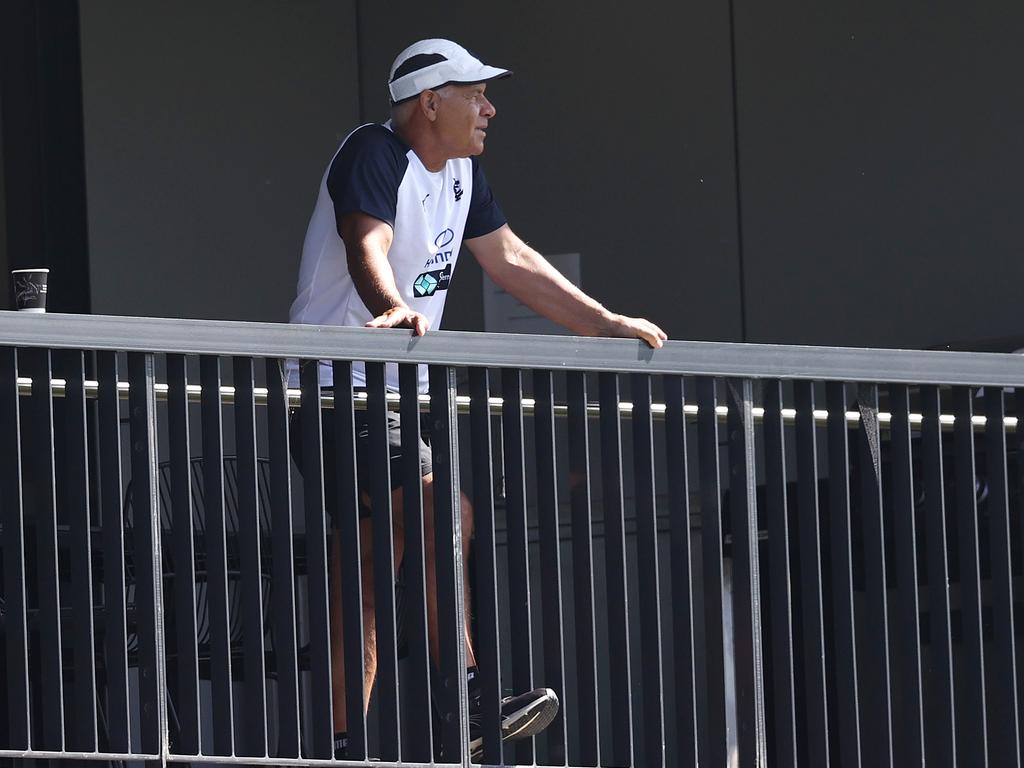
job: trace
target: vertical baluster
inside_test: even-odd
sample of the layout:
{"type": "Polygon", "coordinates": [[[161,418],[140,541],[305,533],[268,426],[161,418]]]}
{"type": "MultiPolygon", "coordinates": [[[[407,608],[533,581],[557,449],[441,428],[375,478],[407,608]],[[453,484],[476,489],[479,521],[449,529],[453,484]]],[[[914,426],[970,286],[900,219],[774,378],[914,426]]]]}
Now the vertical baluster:
{"type": "Polygon", "coordinates": [[[54,468],[54,427],[51,394],[51,372],[50,351],[41,349],[22,351],[27,372],[32,380],[28,425],[29,467],[34,500],[33,514],[36,530],[36,564],[40,628],[38,666],[42,723],[42,749],[60,750],[64,749],[64,700],[62,670],[61,627],[54,468]]]}
{"type": "Polygon", "coordinates": [[[639,570],[642,671],[644,703],[644,764],[652,766],[664,765],[664,714],[662,710],[662,668],[660,592],[658,565],[657,522],[655,505],[653,427],[651,411],[651,387],[650,376],[646,374],[632,374],[633,411],[632,416],[638,557],[639,570]]]}
{"type": "Polygon", "coordinates": [[[461,500],[458,459],[455,369],[432,365],[429,370],[430,411],[433,424],[432,437],[435,537],[438,607],[438,633],[440,649],[440,678],[443,700],[441,708],[445,720],[442,731],[446,762],[463,762],[468,738],[468,694],[466,684],[465,610],[463,585],[461,500]]]}
{"type": "Polygon", "coordinates": [[[495,539],[495,492],[494,459],[490,442],[490,386],[487,380],[487,369],[472,367],[469,371],[470,411],[470,428],[473,450],[473,515],[475,522],[474,558],[476,562],[476,665],[480,672],[480,735],[484,741],[481,762],[496,765],[503,762],[500,700],[502,696],[501,671],[501,640],[498,630],[498,557],[495,539]]]}
{"type": "Polygon", "coordinates": [[[706,688],[707,711],[701,724],[700,762],[715,766],[724,765],[727,759],[725,697],[723,615],[723,581],[722,534],[719,465],[716,382],[713,378],[702,377],[697,380],[698,416],[698,451],[702,526],[701,530],[703,569],[705,651],[706,662],[704,679],[700,681],[706,688]]]}
{"type": "Polygon", "coordinates": [[[345,697],[347,717],[348,754],[351,759],[363,759],[366,755],[366,729],[363,684],[364,669],[363,622],[359,489],[357,480],[356,435],[352,381],[352,364],[347,361],[333,361],[334,402],[334,420],[336,447],[335,465],[328,468],[337,484],[338,503],[335,541],[340,542],[331,553],[341,561],[336,567],[341,577],[340,594],[331,599],[341,600],[345,680],[345,697]]]}
{"type": "MultiPolygon", "coordinates": [[[[545,684],[555,689],[559,695],[564,697],[562,602],[561,598],[560,531],[555,464],[556,460],[553,393],[551,372],[538,370],[534,372],[536,456],[541,575],[542,582],[547,586],[541,596],[543,624],[544,671],[545,684]]],[[[552,764],[564,764],[566,759],[564,713],[562,709],[545,731],[548,747],[548,762],[552,764]]]]}
{"type": "Polygon", "coordinates": [[[632,765],[634,760],[632,721],[632,682],[630,649],[625,520],[623,495],[620,403],[618,375],[610,372],[598,374],[599,390],[603,506],[607,592],[610,671],[611,717],[612,727],[610,765],[632,765]]]}
{"type": "Polygon", "coordinates": [[[227,594],[227,566],[224,464],[220,360],[213,356],[203,356],[200,360],[203,461],[203,477],[206,541],[207,599],[210,653],[211,697],[213,743],[216,756],[230,756],[234,754],[234,719],[231,683],[230,621],[227,594]]]}
{"type": "Polygon", "coordinates": [[[895,757],[898,765],[922,765],[924,760],[921,662],[919,625],[920,613],[918,586],[916,510],[914,505],[913,470],[909,416],[909,388],[905,385],[894,385],[889,388],[890,411],[892,415],[890,424],[892,484],[890,509],[892,514],[898,586],[895,634],[898,640],[894,650],[900,659],[898,685],[900,700],[894,711],[895,757]]]}
{"type": "Polygon", "coordinates": [[[802,679],[804,683],[801,693],[805,727],[798,731],[801,758],[810,766],[828,766],[830,758],[829,708],[835,706],[827,692],[825,658],[825,620],[823,603],[822,548],[818,492],[817,431],[814,415],[814,394],[812,382],[798,381],[793,383],[796,412],[796,440],[797,444],[799,581],[801,630],[799,641],[802,679]]]}
{"type": "Polygon", "coordinates": [[[245,674],[243,684],[245,706],[244,753],[250,756],[263,756],[267,753],[265,668],[264,663],[263,586],[259,497],[257,484],[254,379],[253,359],[245,357],[234,357],[233,362],[234,386],[235,390],[234,413],[237,462],[237,486],[238,490],[236,520],[241,572],[240,576],[244,667],[245,674]]]}
{"type": "Polygon", "coordinates": [[[957,534],[959,542],[959,567],[963,653],[963,682],[957,698],[964,703],[957,711],[962,715],[959,743],[961,750],[958,760],[965,768],[988,765],[988,745],[980,565],[974,450],[972,390],[967,386],[953,389],[955,461],[955,484],[957,504],[957,534]]]}
{"type": "Polygon", "coordinates": [[[18,351],[11,347],[0,347],[0,463],[0,498],[2,502],[2,541],[4,593],[7,613],[4,642],[6,649],[6,676],[3,694],[7,701],[9,743],[2,746],[13,749],[30,749],[31,719],[29,692],[28,640],[26,617],[26,569],[24,539],[25,527],[22,479],[21,425],[18,386],[18,351]]]}
{"type": "Polygon", "coordinates": [[[131,449],[131,481],[133,489],[134,547],[136,611],[138,640],[141,749],[150,754],[160,753],[166,747],[166,690],[163,669],[164,653],[160,534],[156,439],[155,369],[153,355],[148,353],[129,353],[128,358],[131,449]]]}
{"type": "MultiPolygon", "coordinates": [[[[311,742],[309,756],[320,759],[333,757],[333,724],[330,631],[328,613],[328,567],[326,549],[327,532],[325,516],[324,475],[319,362],[308,362],[300,366],[301,397],[300,424],[302,436],[302,450],[308,579],[310,666],[312,707],[310,717],[311,742]]],[[[353,719],[360,724],[363,714],[361,705],[356,713],[349,711],[349,731],[351,735],[353,719]]],[[[361,673],[355,680],[347,675],[347,687],[362,686],[361,673]]],[[[366,749],[364,744],[350,745],[366,749]]]]}
{"type": "Polygon", "coordinates": [[[985,387],[986,426],[985,431],[987,469],[989,489],[988,505],[991,572],[993,651],[992,662],[1000,672],[993,677],[992,710],[989,726],[993,753],[999,755],[1000,766],[1020,766],[1018,701],[1016,689],[1016,654],[1013,580],[1010,549],[1010,517],[1007,480],[1007,456],[1004,426],[1005,412],[1004,394],[1000,387],[985,387]]]}
{"type": "Polygon", "coordinates": [[[847,398],[845,383],[829,381],[826,385],[829,482],[829,523],[830,543],[829,552],[831,573],[834,640],[832,651],[836,680],[836,709],[838,717],[838,747],[834,754],[843,768],[861,765],[861,750],[852,567],[852,537],[850,517],[848,437],[846,420],[847,398]]]}
{"type": "Polygon", "coordinates": [[[399,368],[401,436],[401,462],[405,552],[403,560],[405,596],[404,600],[405,632],[411,669],[408,676],[409,684],[405,693],[409,711],[423,714],[410,719],[408,746],[402,751],[407,759],[428,762],[432,755],[432,718],[425,714],[431,712],[430,685],[430,663],[427,619],[423,506],[423,484],[420,457],[421,436],[418,391],[419,386],[418,365],[402,364],[399,368]]]}
{"type": "Polygon", "coordinates": [[[730,515],[733,540],[733,587],[738,743],[740,764],[744,766],[763,766],[767,759],[767,752],[764,705],[763,655],[761,644],[760,585],[753,407],[753,383],[749,380],[728,380],[728,406],[730,515]]]}
{"type": "Polygon", "coordinates": [[[270,519],[271,550],[273,589],[271,606],[273,611],[272,626],[273,646],[276,659],[278,741],[277,756],[299,758],[299,737],[300,723],[295,595],[294,532],[291,493],[288,410],[284,361],[269,358],[266,362],[268,435],[269,439],[269,516],[265,512],[261,517],[270,519]]]}
{"type": "Polygon", "coordinates": [[[782,415],[783,401],[782,384],[778,381],[765,381],[763,385],[766,519],[768,537],[770,620],[773,726],[773,762],[781,766],[797,765],[795,690],[793,648],[793,619],[791,585],[790,542],[788,507],[785,434],[782,415]]]}
{"type": "MultiPolygon", "coordinates": [[[[1015,429],[1008,436],[1008,451],[1012,458],[1009,473],[1008,484],[1010,489],[1011,509],[1018,539],[1016,548],[1018,568],[1024,568],[1024,387],[1016,387],[1014,397],[1015,412],[1017,421],[1015,429]]],[[[1024,696],[1024,658],[1017,665],[1017,684],[1018,707],[1024,706],[1021,701],[1024,696]]],[[[1019,753],[1024,757],[1024,727],[1019,729],[1019,753]]]]}
{"type": "Polygon", "coordinates": [[[955,768],[957,752],[957,721],[955,709],[949,579],[944,490],[943,454],[941,433],[939,389],[934,386],[922,386],[921,391],[922,413],[922,464],[924,485],[924,506],[927,558],[930,675],[932,688],[925,724],[927,764],[955,768]]]}
{"type": "Polygon", "coordinates": [[[500,643],[497,586],[497,560],[495,534],[494,485],[491,435],[490,392],[487,369],[472,367],[469,371],[470,383],[470,409],[475,532],[474,555],[476,563],[476,574],[477,632],[475,651],[480,677],[481,707],[481,736],[483,740],[482,762],[486,764],[502,763],[500,700],[501,696],[500,643]]]}
{"type": "Polygon", "coordinates": [[[885,560],[885,527],[883,522],[880,441],[878,418],[878,386],[873,384],[861,384],[858,388],[858,402],[860,425],[857,431],[857,459],[860,478],[860,501],[864,541],[864,560],[866,601],[864,642],[869,650],[864,657],[866,668],[861,670],[867,699],[872,704],[864,709],[863,725],[871,737],[863,739],[867,764],[885,767],[893,765],[892,743],[891,700],[887,587],[885,560]]]}
{"type": "Polygon", "coordinates": [[[597,692],[597,657],[595,633],[595,619],[589,448],[586,373],[570,371],[567,375],[570,505],[571,505],[575,632],[575,655],[577,682],[577,727],[580,743],[580,763],[585,766],[596,766],[600,763],[598,728],[600,720],[597,692]]]}
{"type": "Polygon", "coordinates": [[[171,500],[171,514],[173,557],[173,579],[176,655],[176,709],[179,735],[175,747],[178,754],[195,754],[199,752],[200,734],[196,607],[191,465],[186,364],[185,355],[168,355],[167,359],[171,500]]]}
{"type": "Polygon", "coordinates": [[[71,615],[75,630],[72,635],[74,680],[73,694],[74,730],[69,746],[78,751],[94,751],[97,747],[96,675],[94,647],[92,555],[88,440],[87,435],[84,357],[81,351],[67,352],[67,368],[65,393],[66,415],[66,495],[70,534],[71,615]]]}
{"type": "Polygon", "coordinates": [[[369,457],[369,489],[372,514],[377,666],[377,681],[375,689],[379,715],[381,759],[398,761],[400,725],[399,718],[395,612],[394,607],[394,577],[393,536],[387,415],[387,405],[385,397],[385,365],[381,363],[366,363],[369,457]]]}
{"type": "MultiPolygon", "coordinates": [[[[518,597],[511,602],[511,625],[517,629],[512,638],[512,664],[513,690],[517,693],[533,689],[532,629],[531,621],[528,536],[523,425],[521,370],[516,369],[502,369],[503,410],[502,414],[508,554],[509,560],[509,592],[518,597]]],[[[534,760],[533,739],[527,739],[515,744],[515,762],[528,764],[534,760]]]]}
{"type": "Polygon", "coordinates": [[[106,689],[106,715],[109,750],[117,752],[130,752],[129,738],[130,724],[134,716],[128,702],[127,642],[125,594],[124,521],[121,461],[121,432],[118,381],[119,372],[117,354],[113,352],[97,352],[99,453],[100,469],[103,560],[103,603],[105,611],[104,662],[106,689]]]}
{"type": "Polygon", "coordinates": [[[692,581],[687,434],[683,378],[678,376],[665,376],[664,381],[666,408],[665,412],[668,485],[671,527],[671,553],[676,714],[675,734],[678,764],[682,766],[697,766],[696,678],[694,665],[693,586],[692,581]]]}

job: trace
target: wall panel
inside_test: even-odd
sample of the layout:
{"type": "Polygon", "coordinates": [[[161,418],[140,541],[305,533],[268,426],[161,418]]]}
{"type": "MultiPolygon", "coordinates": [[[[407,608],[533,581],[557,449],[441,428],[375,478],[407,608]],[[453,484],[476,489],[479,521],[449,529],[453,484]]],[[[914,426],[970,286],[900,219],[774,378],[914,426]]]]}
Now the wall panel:
{"type": "Polygon", "coordinates": [[[82,53],[93,312],[104,313],[285,321],[294,290],[303,237],[322,173],[332,151],[358,118],[354,3],[317,0],[289,3],[266,0],[219,0],[215,3],[91,0],[81,3],[82,53]]]}
{"type": "Polygon", "coordinates": [[[750,341],[913,347],[1019,333],[1019,292],[1024,275],[1018,202],[1024,158],[1018,133],[1024,120],[1024,102],[1015,97],[1024,63],[1018,32],[1024,28],[1024,5],[1007,2],[973,4],[868,2],[824,5],[798,0],[767,5],[737,0],[737,77],[748,329],[750,341]]]}

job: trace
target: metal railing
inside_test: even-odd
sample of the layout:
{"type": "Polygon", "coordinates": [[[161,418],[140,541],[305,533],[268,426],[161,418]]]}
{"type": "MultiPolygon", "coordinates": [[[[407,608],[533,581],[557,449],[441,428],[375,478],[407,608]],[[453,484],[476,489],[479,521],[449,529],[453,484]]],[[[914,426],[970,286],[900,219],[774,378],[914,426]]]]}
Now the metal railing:
{"type": "Polygon", "coordinates": [[[222,322],[0,313],[0,541],[2,545],[0,758],[301,765],[333,764],[334,672],[364,668],[363,589],[373,583],[378,674],[368,713],[359,674],[345,675],[350,758],[366,765],[728,766],[1020,765],[1022,552],[1020,431],[1024,359],[1009,355],[673,342],[655,353],[635,341],[436,332],[414,339],[407,332],[222,322]],[[558,718],[538,737],[501,745],[498,700],[540,684],[555,689],[563,703],[558,718]],[[463,621],[470,623],[481,682],[481,755],[470,755],[463,621]],[[394,511],[383,426],[388,408],[401,412],[403,505],[394,511]],[[289,389],[281,371],[286,358],[333,361],[336,388],[322,393],[315,365],[304,366],[301,387],[289,389]],[[328,483],[338,489],[341,586],[329,584],[328,483]],[[429,418],[434,496],[423,499],[416,445],[422,413],[429,418]],[[365,488],[356,481],[355,418],[362,410],[373,426],[365,488]],[[427,605],[429,544],[436,552],[439,654],[432,659],[427,605]],[[290,418],[302,427],[303,480],[294,474],[289,447],[290,418]],[[324,466],[323,423],[340,435],[335,465],[324,466]],[[366,394],[351,391],[351,362],[366,362],[366,394]],[[404,566],[395,591],[395,528],[404,532],[404,566]],[[372,543],[359,537],[360,504],[372,507],[372,543]],[[401,392],[385,392],[385,363],[399,365],[401,392]],[[417,364],[429,365],[430,396],[416,393],[417,364]],[[464,560],[462,525],[473,526],[470,559],[464,560]],[[340,605],[344,620],[332,625],[331,602],[340,605]],[[359,578],[372,555],[372,577],[359,578]]]}

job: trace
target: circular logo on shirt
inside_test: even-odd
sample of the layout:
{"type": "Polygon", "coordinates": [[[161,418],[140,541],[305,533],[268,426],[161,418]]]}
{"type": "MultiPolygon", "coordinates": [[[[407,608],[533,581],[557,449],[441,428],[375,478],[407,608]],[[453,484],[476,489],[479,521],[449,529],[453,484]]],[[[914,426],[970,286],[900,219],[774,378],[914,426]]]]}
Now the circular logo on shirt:
{"type": "Polygon", "coordinates": [[[442,249],[451,243],[454,239],[454,232],[450,229],[444,229],[435,239],[435,248],[442,249]]]}

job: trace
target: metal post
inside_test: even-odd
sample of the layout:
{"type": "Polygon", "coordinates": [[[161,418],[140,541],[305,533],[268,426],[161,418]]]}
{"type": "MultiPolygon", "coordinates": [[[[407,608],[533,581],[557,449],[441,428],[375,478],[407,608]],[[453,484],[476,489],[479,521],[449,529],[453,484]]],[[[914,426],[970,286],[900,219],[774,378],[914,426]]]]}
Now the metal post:
{"type": "MultiPolygon", "coordinates": [[[[155,745],[161,766],[167,764],[169,749],[169,737],[166,700],[166,649],[164,633],[164,611],[162,591],[161,522],[158,485],[157,428],[155,393],[155,355],[148,353],[131,353],[129,357],[132,463],[133,482],[135,490],[136,529],[146,534],[145,525],[149,528],[148,563],[135,562],[139,583],[136,592],[140,615],[148,609],[143,603],[150,596],[152,600],[151,628],[152,632],[152,683],[142,686],[143,726],[154,722],[144,714],[147,704],[156,708],[155,724],[158,741],[155,745]],[[145,493],[145,502],[140,504],[140,495],[145,493]],[[140,519],[144,514],[149,520],[140,519]]],[[[149,645],[140,625],[140,650],[149,645]]],[[[147,734],[144,727],[142,746],[148,752],[147,734]]],[[[136,554],[142,555],[142,542],[136,542],[136,554]]],[[[143,664],[139,674],[145,674],[147,664],[143,664]]]]}
{"type": "Polygon", "coordinates": [[[444,690],[442,711],[451,716],[453,704],[457,722],[445,721],[442,730],[447,762],[453,762],[449,750],[456,746],[460,764],[466,768],[470,766],[468,718],[468,693],[465,673],[467,659],[464,628],[466,624],[463,571],[461,501],[458,453],[456,385],[455,370],[449,367],[431,366],[429,370],[431,397],[431,416],[433,421],[434,507],[438,604],[438,627],[441,661],[441,683],[444,690]],[[452,603],[450,609],[440,597],[447,590],[452,603]]]}
{"type": "Polygon", "coordinates": [[[759,571],[753,407],[753,385],[749,379],[727,381],[729,410],[728,414],[731,520],[733,543],[734,605],[736,685],[739,757],[741,766],[767,766],[767,749],[765,724],[760,575],[759,571]]]}

